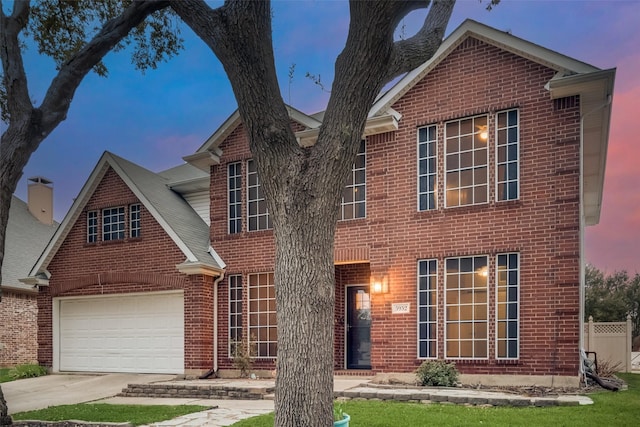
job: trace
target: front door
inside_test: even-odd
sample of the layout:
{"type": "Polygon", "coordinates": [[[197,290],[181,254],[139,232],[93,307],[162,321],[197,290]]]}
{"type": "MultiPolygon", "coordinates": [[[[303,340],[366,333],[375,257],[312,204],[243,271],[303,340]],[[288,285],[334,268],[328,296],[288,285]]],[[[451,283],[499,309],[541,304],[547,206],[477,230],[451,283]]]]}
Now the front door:
{"type": "Polygon", "coordinates": [[[346,365],[347,369],[371,369],[371,340],[370,336],[371,318],[371,310],[369,286],[347,286],[346,291],[346,365]]]}

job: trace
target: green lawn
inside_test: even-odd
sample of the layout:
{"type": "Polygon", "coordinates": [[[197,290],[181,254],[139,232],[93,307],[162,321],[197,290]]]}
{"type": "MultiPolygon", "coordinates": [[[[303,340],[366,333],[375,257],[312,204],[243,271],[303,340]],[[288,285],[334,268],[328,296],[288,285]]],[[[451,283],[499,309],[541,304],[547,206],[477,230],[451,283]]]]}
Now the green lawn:
{"type": "Polygon", "coordinates": [[[12,381],[12,379],[9,375],[10,368],[0,368],[0,383],[12,381]]]}
{"type": "Polygon", "coordinates": [[[194,405],[123,405],[101,404],[79,404],[75,405],[64,405],[51,407],[44,409],[19,413],[12,415],[13,421],[24,420],[39,420],[50,421],[77,420],[95,422],[110,422],[114,423],[129,422],[135,425],[148,424],[171,419],[190,413],[206,410],[209,407],[194,405]]]}
{"type": "MultiPolygon", "coordinates": [[[[629,390],[618,392],[605,391],[591,394],[594,404],[586,406],[560,407],[532,407],[522,408],[500,407],[470,407],[458,405],[450,405],[434,404],[428,405],[391,402],[369,401],[349,401],[342,404],[343,410],[351,416],[350,427],[433,426],[456,426],[485,425],[493,427],[508,426],[539,426],[570,427],[577,426],[612,427],[637,426],[640,422],[640,374],[619,374],[629,385],[629,390]]],[[[233,427],[273,427],[273,413],[234,423],[233,427]]]]}

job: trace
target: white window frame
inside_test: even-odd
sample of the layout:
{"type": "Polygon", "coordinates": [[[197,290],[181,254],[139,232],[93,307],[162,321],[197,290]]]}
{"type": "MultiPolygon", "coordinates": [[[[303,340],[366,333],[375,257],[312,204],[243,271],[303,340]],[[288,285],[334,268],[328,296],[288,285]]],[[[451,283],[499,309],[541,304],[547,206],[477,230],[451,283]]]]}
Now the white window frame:
{"type": "Polygon", "coordinates": [[[275,302],[274,273],[256,273],[248,275],[247,285],[248,293],[248,319],[247,323],[248,335],[250,341],[249,348],[255,349],[255,357],[265,359],[275,359],[277,356],[277,322],[275,302]],[[266,327],[266,338],[262,330],[266,327]]]}
{"type": "Polygon", "coordinates": [[[129,238],[137,238],[141,237],[141,205],[138,203],[129,205],[129,238]]]}
{"type": "Polygon", "coordinates": [[[460,360],[487,360],[489,357],[489,340],[490,330],[489,307],[489,276],[488,272],[489,266],[489,255],[472,255],[470,256],[465,256],[445,258],[443,267],[444,273],[444,284],[443,288],[444,296],[444,310],[445,314],[444,323],[444,355],[445,359],[460,360]],[[471,287],[463,288],[448,287],[448,278],[454,275],[458,277],[458,283],[463,272],[460,271],[460,261],[471,257],[472,263],[472,282],[471,287]],[[458,356],[451,356],[448,354],[449,328],[450,323],[451,325],[458,324],[458,337],[450,340],[458,342],[458,356]],[[475,290],[480,287],[475,286],[476,274],[483,276],[486,282],[484,289],[486,292],[486,302],[475,304],[475,290]],[[449,314],[449,291],[458,290],[458,303],[450,305],[458,308],[458,319],[451,320],[449,314]],[[474,327],[476,323],[484,323],[486,330],[486,337],[479,339],[474,338],[475,334],[475,329],[474,327]],[[461,304],[461,289],[472,289],[472,300],[471,304],[461,304]],[[460,350],[462,341],[471,342],[472,352],[471,356],[460,356],[460,350]],[[461,325],[471,323],[472,337],[462,339],[460,331],[461,325]],[[484,341],[486,348],[486,356],[475,356],[475,347],[474,343],[484,341]],[[472,315],[470,320],[461,320],[461,306],[470,307],[472,315]],[[448,260],[458,260],[458,271],[455,273],[448,273],[448,260]],[[476,269],[475,258],[485,258],[486,271],[483,273],[483,268],[476,269]],[[485,317],[479,321],[476,318],[476,307],[482,307],[483,305],[485,309],[485,317]]]}
{"type": "Polygon", "coordinates": [[[228,278],[228,354],[231,358],[235,356],[234,345],[244,345],[243,326],[243,279],[242,275],[230,275],[228,278]]]}
{"type": "Polygon", "coordinates": [[[437,302],[438,296],[438,280],[437,276],[438,268],[438,263],[437,259],[419,259],[417,265],[417,308],[418,312],[417,321],[417,359],[437,359],[438,355],[437,323],[438,319],[438,306],[437,302]],[[421,356],[421,343],[426,342],[427,346],[426,351],[433,349],[433,356],[421,356]],[[427,337],[421,338],[421,325],[426,325],[427,337]],[[421,274],[421,263],[426,263],[426,274],[421,274]],[[423,278],[427,283],[427,289],[421,289],[421,282],[423,278]],[[427,304],[421,304],[421,295],[424,292],[427,304]],[[421,314],[424,307],[427,318],[423,319],[421,314]],[[433,331],[434,335],[430,337],[430,326],[433,325],[433,331]],[[429,309],[431,308],[434,316],[431,318],[429,309]],[[431,303],[429,305],[429,294],[432,294],[431,303]],[[431,268],[433,262],[433,272],[431,268]],[[428,283],[432,280],[431,284],[428,283]]]}
{"type": "Polygon", "coordinates": [[[438,190],[437,185],[437,124],[420,127],[417,131],[417,206],[418,211],[427,211],[437,209],[438,190]],[[423,128],[427,138],[423,141],[420,135],[423,128]],[[424,208],[421,200],[425,195],[427,204],[424,208]],[[433,195],[433,206],[431,206],[429,196],[433,195]],[[433,143],[433,151],[429,153],[429,146],[433,143]],[[431,177],[433,180],[433,186],[428,185],[431,177]],[[424,188],[422,182],[426,180],[424,188]],[[424,168],[420,167],[424,164],[424,168]]]}
{"type": "Polygon", "coordinates": [[[229,163],[227,167],[227,185],[228,207],[228,233],[233,234],[242,233],[242,163],[240,162],[229,163]],[[235,169],[233,175],[231,168],[235,169]]]}
{"type": "Polygon", "coordinates": [[[496,255],[496,264],[495,285],[496,289],[495,308],[495,357],[499,360],[515,360],[519,359],[520,353],[520,287],[521,258],[519,253],[515,252],[501,253],[496,255]],[[515,337],[509,337],[509,323],[515,324],[515,337]],[[515,356],[509,354],[509,342],[515,342],[515,356]],[[505,338],[500,338],[500,323],[505,322],[505,338]],[[509,315],[509,304],[514,304],[516,313],[514,317],[509,315]],[[501,356],[499,350],[501,341],[505,343],[505,355],[501,356]],[[509,301],[510,293],[508,288],[515,288],[514,295],[515,300],[509,301]],[[500,257],[506,257],[506,268],[503,269],[500,262],[500,257]],[[503,288],[505,291],[505,301],[501,301],[500,293],[503,288]],[[517,266],[514,267],[510,261],[512,256],[515,256],[517,266]],[[506,282],[502,281],[499,274],[504,271],[506,282]],[[504,306],[504,315],[501,314],[501,306],[504,306]]]}
{"type": "Polygon", "coordinates": [[[118,207],[106,208],[102,210],[102,240],[105,241],[124,240],[125,236],[125,206],[120,206],[118,207]],[[113,221],[114,217],[116,221],[113,221]],[[116,228],[114,231],[114,225],[116,228]]]}
{"type": "Polygon", "coordinates": [[[495,180],[495,193],[496,201],[501,202],[501,201],[518,200],[520,197],[520,113],[518,108],[497,112],[495,116],[496,121],[495,128],[495,157],[496,161],[495,180]],[[515,178],[509,178],[509,164],[515,164],[515,178]],[[515,145],[515,159],[509,159],[509,146],[515,145]],[[509,113],[515,112],[516,116],[516,124],[509,124],[509,113]],[[511,197],[509,189],[509,184],[515,182],[515,197],[511,197]],[[500,128],[500,115],[506,114],[506,125],[500,128]],[[505,160],[501,162],[499,152],[501,147],[505,147],[505,160]],[[501,166],[505,166],[505,179],[501,181],[499,171],[501,166]],[[501,199],[499,189],[501,184],[505,184],[505,197],[501,199]],[[510,134],[510,129],[515,129],[515,141],[511,141],[510,134]],[[501,136],[502,131],[505,135],[504,142],[501,136]]]}
{"type": "Polygon", "coordinates": [[[444,199],[445,207],[452,208],[466,206],[489,204],[489,169],[490,165],[489,158],[489,139],[488,137],[489,117],[488,113],[480,115],[453,120],[448,121],[444,123],[444,199]],[[471,149],[462,150],[460,142],[463,137],[472,137],[472,143],[471,149]],[[449,125],[457,122],[459,131],[457,135],[451,136],[446,135],[449,125]],[[461,123],[471,119],[471,132],[462,134],[460,130],[461,123]],[[451,206],[448,200],[448,192],[457,190],[457,204],[451,206]],[[462,167],[460,163],[463,155],[471,155],[471,167],[462,167]],[[475,189],[485,188],[484,201],[476,201],[475,189]],[[476,171],[485,167],[484,184],[476,184],[476,179],[481,177],[482,173],[476,176],[476,171]],[[453,141],[454,139],[458,139],[458,150],[454,152],[449,152],[449,141],[453,141]],[[464,173],[470,173],[471,185],[462,185],[461,179],[464,173]],[[471,201],[462,203],[461,191],[466,191],[470,191],[471,197],[471,201]],[[450,182],[449,174],[454,172],[458,173],[458,182],[456,186],[450,182]],[[484,151],[485,163],[476,163],[476,155],[484,151]],[[480,135],[486,135],[485,147],[476,149],[476,141],[480,141],[485,140],[480,135]],[[458,158],[457,167],[449,168],[449,158],[451,154],[451,159],[458,158]],[[476,121],[481,122],[476,125],[476,121]],[[484,121],[484,125],[480,124],[484,121]]]}
{"type": "Polygon", "coordinates": [[[98,239],[99,222],[98,219],[98,210],[87,211],[87,243],[97,243],[98,239]]]}
{"type": "Polygon", "coordinates": [[[355,162],[352,167],[351,174],[343,191],[343,195],[341,201],[341,215],[340,220],[350,220],[366,218],[366,140],[362,139],[355,162]]]}
{"type": "Polygon", "coordinates": [[[260,179],[259,178],[256,165],[254,159],[247,160],[247,227],[248,231],[259,231],[272,229],[272,224],[266,203],[266,200],[261,189],[260,179]],[[253,207],[255,207],[255,213],[251,213],[253,207]],[[251,195],[255,193],[253,197],[251,195]]]}

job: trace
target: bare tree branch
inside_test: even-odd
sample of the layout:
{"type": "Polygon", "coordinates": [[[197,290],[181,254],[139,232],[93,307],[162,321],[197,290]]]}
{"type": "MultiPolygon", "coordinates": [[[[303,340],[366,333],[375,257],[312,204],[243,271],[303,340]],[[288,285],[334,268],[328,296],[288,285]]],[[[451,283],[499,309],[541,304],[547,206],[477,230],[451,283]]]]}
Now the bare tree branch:
{"type": "Polygon", "coordinates": [[[445,30],[455,4],[455,0],[435,0],[432,5],[421,29],[412,37],[406,40],[402,40],[395,43],[386,78],[386,82],[417,67],[428,59],[431,58],[442,42],[445,30]]]}

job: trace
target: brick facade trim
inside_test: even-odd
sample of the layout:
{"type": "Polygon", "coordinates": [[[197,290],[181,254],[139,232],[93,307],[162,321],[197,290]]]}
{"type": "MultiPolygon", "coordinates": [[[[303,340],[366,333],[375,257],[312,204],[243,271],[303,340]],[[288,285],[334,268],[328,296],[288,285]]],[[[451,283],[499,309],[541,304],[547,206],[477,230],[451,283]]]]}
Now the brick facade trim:
{"type": "Polygon", "coordinates": [[[169,276],[157,273],[141,272],[117,272],[110,271],[90,274],[52,285],[50,291],[52,298],[73,290],[80,289],[88,286],[126,283],[155,284],[165,289],[184,289],[186,281],[184,277],[169,276]]]}

